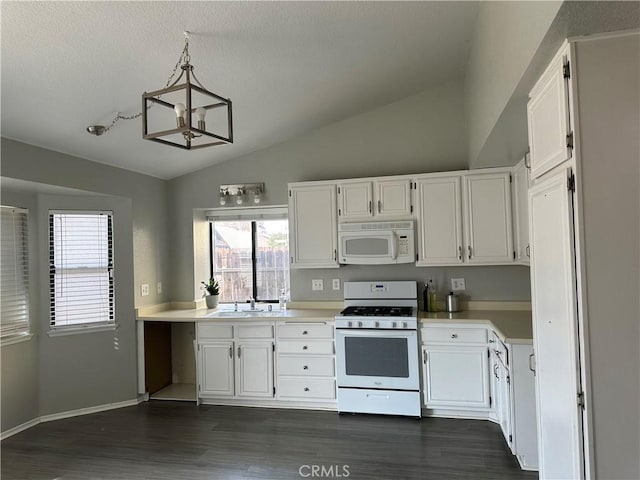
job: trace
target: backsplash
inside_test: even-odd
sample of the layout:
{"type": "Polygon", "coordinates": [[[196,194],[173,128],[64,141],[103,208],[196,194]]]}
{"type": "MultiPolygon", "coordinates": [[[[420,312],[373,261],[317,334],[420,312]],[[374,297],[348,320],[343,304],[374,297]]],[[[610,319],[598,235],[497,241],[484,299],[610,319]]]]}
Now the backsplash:
{"type": "Polygon", "coordinates": [[[295,301],[343,301],[343,282],[351,281],[417,280],[420,299],[425,280],[433,279],[436,285],[439,297],[444,297],[451,289],[451,278],[464,278],[466,291],[457,292],[463,300],[486,301],[530,301],[530,272],[528,267],[515,265],[499,266],[428,267],[418,267],[406,265],[389,265],[371,266],[349,265],[334,269],[291,269],[291,299],[295,301]],[[312,283],[313,279],[323,279],[324,291],[312,291],[312,283]],[[340,279],[340,290],[332,290],[332,279],[340,279]]]}

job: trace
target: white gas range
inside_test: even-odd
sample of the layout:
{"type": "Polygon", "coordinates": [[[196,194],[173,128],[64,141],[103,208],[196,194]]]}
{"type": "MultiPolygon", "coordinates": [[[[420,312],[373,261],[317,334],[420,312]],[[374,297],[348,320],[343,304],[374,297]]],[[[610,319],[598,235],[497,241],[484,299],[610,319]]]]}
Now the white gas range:
{"type": "Polygon", "coordinates": [[[338,397],[338,412],[388,414],[421,417],[417,319],[417,283],[408,281],[390,281],[386,282],[344,282],[345,309],[335,317],[338,397]]]}

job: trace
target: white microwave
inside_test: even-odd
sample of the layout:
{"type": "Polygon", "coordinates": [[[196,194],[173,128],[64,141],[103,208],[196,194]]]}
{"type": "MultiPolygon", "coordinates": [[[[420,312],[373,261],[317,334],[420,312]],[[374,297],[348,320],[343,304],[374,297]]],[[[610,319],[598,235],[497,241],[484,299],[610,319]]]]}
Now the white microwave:
{"type": "Polygon", "coordinates": [[[345,223],[339,225],[338,233],[339,249],[339,260],[341,264],[359,264],[364,265],[410,263],[415,262],[414,221],[399,221],[397,222],[345,223]]]}

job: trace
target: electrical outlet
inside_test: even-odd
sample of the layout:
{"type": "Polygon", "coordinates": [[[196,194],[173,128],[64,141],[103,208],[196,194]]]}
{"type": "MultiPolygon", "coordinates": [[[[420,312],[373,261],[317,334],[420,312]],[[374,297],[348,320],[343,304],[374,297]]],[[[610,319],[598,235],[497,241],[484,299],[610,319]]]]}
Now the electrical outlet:
{"type": "Polygon", "coordinates": [[[465,289],[465,282],[464,278],[452,278],[451,281],[451,286],[453,291],[464,291],[465,289]]]}
{"type": "Polygon", "coordinates": [[[149,284],[141,284],[141,296],[148,296],[150,292],[149,288],[149,284]]]}
{"type": "Polygon", "coordinates": [[[332,286],[333,290],[340,290],[340,279],[333,279],[332,282],[332,286]]]}
{"type": "Polygon", "coordinates": [[[313,279],[312,282],[312,290],[315,291],[323,291],[324,289],[323,284],[323,280],[321,279],[313,279]]]}
{"type": "Polygon", "coordinates": [[[157,294],[162,294],[162,282],[157,282],[157,294]]]}

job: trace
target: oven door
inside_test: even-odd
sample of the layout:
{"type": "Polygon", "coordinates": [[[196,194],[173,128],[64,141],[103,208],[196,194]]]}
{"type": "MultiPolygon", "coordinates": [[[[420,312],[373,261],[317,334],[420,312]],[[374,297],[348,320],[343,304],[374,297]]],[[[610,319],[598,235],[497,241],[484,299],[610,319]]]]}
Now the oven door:
{"type": "Polygon", "coordinates": [[[379,389],[419,390],[419,368],[417,330],[366,330],[336,329],[336,349],[337,379],[338,387],[349,387],[379,389]]]}

